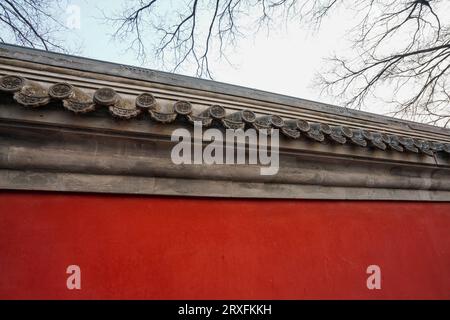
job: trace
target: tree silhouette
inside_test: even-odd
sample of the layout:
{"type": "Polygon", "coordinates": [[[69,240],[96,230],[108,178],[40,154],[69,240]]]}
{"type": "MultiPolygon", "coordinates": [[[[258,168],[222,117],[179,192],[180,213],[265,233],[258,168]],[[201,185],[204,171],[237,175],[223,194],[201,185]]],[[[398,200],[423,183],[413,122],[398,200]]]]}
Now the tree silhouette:
{"type": "Polygon", "coordinates": [[[43,0],[0,0],[0,42],[12,42],[23,46],[48,50],[59,51],[68,51],[64,44],[63,38],[61,32],[67,28],[57,19],[54,9],[59,5],[59,1],[43,0]]]}
{"type": "MultiPolygon", "coordinates": [[[[355,20],[354,27],[348,32],[353,42],[346,55],[328,58],[327,69],[317,75],[315,81],[325,93],[334,97],[345,106],[359,108],[377,99],[392,107],[393,115],[442,126],[450,126],[450,21],[449,16],[450,4],[448,0],[280,0],[188,0],[184,1],[136,0],[124,2],[124,8],[116,13],[102,16],[113,25],[113,38],[127,44],[144,63],[153,52],[170,69],[175,72],[182,66],[195,66],[195,76],[213,78],[209,61],[215,56],[227,60],[226,49],[235,47],[238,40],[263,28],[275,28],[277,23],[291,21],[310,27],[320,28],[322,21],[345,10],[351,10],[355,20]]],[[[17,43],[26,46],[60,51],[66,49],[64,43],[57,38],[64,26],[55,18],[53,0],[1,0],[0,5],[0,41],[17,43]]]]}
{"type": "Polygon", "coordinates": [[[450,19],[441,22],[440,15],[446,8],[444,0],[357,0],[353,1],[335,0],[191,0],[168,10],[170,14],[163,14],[164,6],[161,0],[144,1],[140,0],[110,19],[115,25],[114,38],[127,42],[140,58],[145,59],[148,53],[144,33],[150,29],[153,37],[160,41],[152,52],[163,58],[169,53],[174,57],[172,70],[176,71],[183,64],[195,63],[197,76],[212,78],[209,61],[212,49],[217,49],[222,57],[226,58],[223,48],[234,45],[237,38],[245,36],[248,32],[244,30],[242,21],[250,12],[259,14],[252,26],[254,31],[266,27],[271,28],[274,22],[282,20],[294,20],[304,24],[320,27],[321,21],[343,9],[354,10],[357,21],[350,33],[353,37],[352,56],[335,56],[329,59],[331,68],[317,76],[316,81],[328,94],[338,98],[346,106],[361,108],[370,97],[378,97],[386,104],[393,104],[394,115],[449,127],[450,117],[450,86],[448,78],[450,70],[450,19]],[[380,87],[389,87],[390,97],[389,101],[379,94],[380,87]]]}

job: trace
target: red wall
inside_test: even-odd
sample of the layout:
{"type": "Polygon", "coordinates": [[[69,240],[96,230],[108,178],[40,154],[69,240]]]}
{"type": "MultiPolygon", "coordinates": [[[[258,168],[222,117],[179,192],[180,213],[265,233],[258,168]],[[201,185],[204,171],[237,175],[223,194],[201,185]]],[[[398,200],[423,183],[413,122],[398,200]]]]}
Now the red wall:
{"type": "Polygon", "coordinates": [[[40,298],[71,299],[75,298],[192,299],[220,299],[387,298],[450,298],[450,203],[274,200],[232,200],[123,196],[83,195],[3,192],[0,196],[0,298],[40,298]],[[382,290],[368,290],[366,286],[366,267],[372,264],[380,265],[382,274],[382,290]],[[81,267],[81,290],[67,290],[66,285],[66,267],[72,263],[81,267]]]}

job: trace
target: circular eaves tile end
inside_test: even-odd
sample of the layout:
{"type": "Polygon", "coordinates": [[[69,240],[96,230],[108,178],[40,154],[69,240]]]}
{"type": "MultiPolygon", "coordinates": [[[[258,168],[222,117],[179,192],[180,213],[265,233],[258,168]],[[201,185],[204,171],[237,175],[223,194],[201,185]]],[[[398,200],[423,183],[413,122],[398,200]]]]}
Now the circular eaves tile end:
{"type": "Polygon", "coordinates": [[[68,98],[72,93],[73,91],[73,86],[67,83],[61,82],[62,83],[58,83],[54,84],[49,88],[48,93],[51,98],[60,100],[68,98]]]}
{"type": "Polygon", "coordinates": [[[7,92],[16,92],[21,90],[25,83],[25,79],[23,77],[12,75],[7,75],[0,78],[0,91],[7,92]]]}
{"type": "Polygon", "coordinates": [[[256,116],[254,112],[249,110],[242,110],[242,119],[247,123],[254,123],[256,119],[256,116]]]}
{"type": "Polygon", "coordinates": [[[177,101],[174,105],[174,109],[177,114],[183,115],[187,115],[191,113],[192,111],[192,104],[187,101],[177,101]]]}
{"type": "Polygon", "coordinates": [[[108,106],[112,105],[116,102],[117,98],[117,94],[114,89],[104,87],[106,88],[100,88],[95,91],[93,99],[96,104],[104,106],[108,106]]]}
{"type": "Polygon", "coordinates": [[[147,110],[151,108],[156,105],[156,100],[152,94],[150,93],[142,93],[136,97],[135,103],[138,108],[142,109],[147,110]]]}
{"type": "Polygon", "coordinates": [[[211,117],[215,119],[221,119],[225,117],[226,112],[224,107],[219,105],[212,105],[210,108],[209,112],[211,117]]]}

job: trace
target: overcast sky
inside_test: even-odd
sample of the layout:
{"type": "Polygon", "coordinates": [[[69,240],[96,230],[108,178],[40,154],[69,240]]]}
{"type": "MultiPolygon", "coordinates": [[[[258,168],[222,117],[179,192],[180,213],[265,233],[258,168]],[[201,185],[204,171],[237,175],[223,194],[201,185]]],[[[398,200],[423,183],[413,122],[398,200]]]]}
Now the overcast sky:
{"type": "MultiPolygon", "coordinates": [[[[211,61],[211,68],[214,72],[214,80],[314,100],[325,100],[319,98],[319,91],[309,86],[316,71],[320,70],[324,58],[342,46],[346,29],[345,16],[338,19],[329,19],[322,27],[319,32],[305,31],[293,23],[270,32],[263,30],[238,42],[237,47],[229,50],[228,59],[233,65],[231,65],[224,60],[218,61],[211,61]]],[[[86,57],[139,66],[155,69],[162,69],[161,65],[156,62],[148,61],[146,65],[141,65],[132,51],[126,51],[127,46],[121,42],[111,41],[110,37],[112,30],[111,26],[104,23],[101,18],[100,7],[108,14],[121,9],[121,0],[105,0],[95,1],[73,0],[70,4],[79,6],[81,13],[80,30],[74,29],[67,37],[73,41],[81,44],[80,54],[86,57]]],[[[187,70],[181,69],[177,72],[189,74],[187,70]]]]}
{"type": "MultiPolygon", "coordinates": [[[[349,48],[349,44],[346,31],[351,27],[354,20],[348,11],[343,11],[325,20],[318,31],[306,30],[294,21],[283,25],[267,34],[267,30],[262,30],[254,35],[250,35],[238,42],[236,47],[227,49],[228,59],[232,65],[225,60],[211,60],[210,65],[214,76],[214,80],[312,100],[335,104],[339,104],[332,97],[321,95],[320,90],[311,84],[316,73],[323,69],[324,59],[331,56],[334,52],[342,53],[349,48]]],[[[112,27],[103,21],[101,9],[107,15],[112,15],[120,10],[126,1],[114,0],[100,0],[96,1],[78,0],[68,1],[69,5],[76,5],[80,10],[80,28],[67,33],[67,39],[74,44],[80,44],[79,55],[91,58],[167,71],[160,63],[152,59],[143,64],[137,59],[134,52],[128,51],[125,43],[111,40],[112,27]]],[[[385,114],[388,110],[381,104],[370,104],[365,110],[376,113],[385,114]]],[[[193,75],[191,70],[187,68],[176,71],[183,74],[193,75]]],[[[164,3],[170,4],[170,0],[164,3]]]]}

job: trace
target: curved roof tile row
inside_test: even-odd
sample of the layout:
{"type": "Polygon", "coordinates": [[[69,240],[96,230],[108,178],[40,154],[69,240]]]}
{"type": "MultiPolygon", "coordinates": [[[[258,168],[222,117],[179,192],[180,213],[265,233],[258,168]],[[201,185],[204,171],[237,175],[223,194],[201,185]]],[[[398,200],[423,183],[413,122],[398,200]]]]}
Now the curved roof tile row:
{"type": "Polygon", "coordinates": [[[149,113],[152,119],[161,123],[169,123],[174,121],[179,117],[186,117],[190,122],[199,121],[206,128],[215,122],[228,129],[243,129],[250,126],[258,130],[278,129],[288,138],[297,139],[303,136],[317,142],[331,141],[338,144],[353,144],[361,147],[374,148],[387,151],[420,153],[430,156],[437,152],[442,152],[450,154],[450,144],[436,141],[425,140],[356,128],[351,128],[344,126],[331,126],[325,123],[315,123],[300,119],[284,119],[277,115],[257,115],[252,111],[246,109],[234,112],[228,111],[221,105],[211,105],[205,110],[195,110],[189,101],[176,101],[169,110],[163,110],[151,92],[140,93],[134,100],[122,98],[113,88],[103,87],[98,89],[91,95],[68,83],[63,82],[54,84],[47,88],[17,75],[7,75],[0,78],[0,91],[13,94],[16,101],[23,106],[32,107],[37,107],[45,105],[55,100],[60,100],[65,108],[75,113],[87,113],[95,110],[99,107],[107,107],[110,113],[115,117],[123,119],[132,119],[143,113],[149,113]]]}

